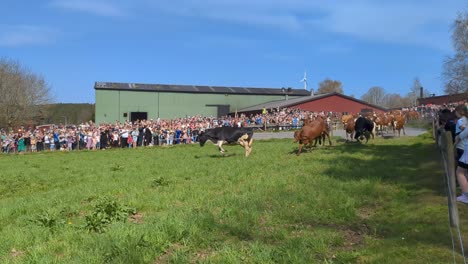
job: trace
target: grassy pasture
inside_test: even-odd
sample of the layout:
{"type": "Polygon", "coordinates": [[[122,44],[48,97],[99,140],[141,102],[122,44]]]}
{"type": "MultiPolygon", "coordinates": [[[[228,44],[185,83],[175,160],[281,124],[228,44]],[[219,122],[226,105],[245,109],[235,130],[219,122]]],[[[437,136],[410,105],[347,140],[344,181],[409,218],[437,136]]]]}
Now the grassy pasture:
{"type": "MultiPolygon", "coordinates": [[[[221,157],[215,146],[186,145],[182,146],[61,153],[47,153],[0,156],[0,263],[453,263],[453,258],[442,167],[436,147],[428,134],[417,137],[404,137],[396,139],[377,139],[373,145],[347,144],[335,138],[335,146],[318,148],[296,156],[297,145],[290,139],[255,141],[251,156],[245,159],[241,146],[227,146],[228,156],[221,157]]],[[[461,222],[466,225],[467,207],[459,204],[461,222]]],[[[456,261],[461,262],[461,255],[456,253],[456,261]]]]}

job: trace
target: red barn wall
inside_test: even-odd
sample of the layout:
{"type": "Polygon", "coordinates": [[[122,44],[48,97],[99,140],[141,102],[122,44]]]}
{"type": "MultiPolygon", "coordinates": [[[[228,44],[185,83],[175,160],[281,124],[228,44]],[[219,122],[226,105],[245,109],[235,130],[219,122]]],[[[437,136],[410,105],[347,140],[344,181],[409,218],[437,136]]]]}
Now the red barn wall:
{"type": "Polygon", "coordinates": [[[304,110],[317,112],[321,111],[334,112],[339,112],[358,113],[362,111],[362,109],[371,109],[376,112],[380,112],[383,113],[384,111],[380,109],[372,107],[368,105],[364,104],[342,97],[335,95],[327,97],[318,99],[300,104],[293,106],[295,107],[304,110]]]}

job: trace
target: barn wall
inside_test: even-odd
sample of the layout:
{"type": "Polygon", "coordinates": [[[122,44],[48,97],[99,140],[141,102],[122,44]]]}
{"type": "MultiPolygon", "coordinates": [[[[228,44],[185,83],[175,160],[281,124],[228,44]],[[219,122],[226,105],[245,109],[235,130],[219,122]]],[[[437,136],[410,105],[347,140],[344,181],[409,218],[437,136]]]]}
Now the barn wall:
{"type": "Polygon", "coordinates": [[[344,113],[342,112],[354,113],[358,113],[365,109],[372,109],[376,112],[384,112],[383,110],[369,106],[369,105],[364,104],[342,97],[335,95],[307,102],[295,106],[293,106],[303,110],[318,112],[320,111],[333,112],[337,112],[344,113]]]}
{"type": "Polygon", "coordinates": [[[117,90],[103,90],[95,89],[96,103],[96,123],[111,122],[119,121],[123,122],[128,119],[131,112],[148,112],[148,118],[155,119],[159,117],[163,119],[184,117],[198,114],[204,116],[217,116],[217,107],[207,105],[230,105],[230,112],[253,105],[261,104],[271,101],[284,99],[284,96],[272,95],[250,95],[228,94],[208,94],[178,93],[117,90]],[[124,113],[128,113],[128,117],[124,117],[124,113]]]}

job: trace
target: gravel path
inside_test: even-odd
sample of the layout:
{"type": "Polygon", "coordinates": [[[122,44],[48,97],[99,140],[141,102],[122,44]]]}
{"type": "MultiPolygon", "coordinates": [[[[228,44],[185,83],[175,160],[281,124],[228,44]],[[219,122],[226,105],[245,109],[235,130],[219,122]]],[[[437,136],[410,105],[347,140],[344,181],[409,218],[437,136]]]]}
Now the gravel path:
{"type": "MultiPolygon", "coordinates": [[[[293,138],[293,131],[286,131],[284,132],[267,132],[261,133],[257,132],[256,134],[254,131],[254,137],[252,138],[262,140],[260,139],[281,138],[293,138]]],[[[428,130],[416,128],[405,128],[406,134],[406,136],[417,136],[422,134],[426,132],[428,130]]],[[[333,136],[339,136],[343,138],[345,138],[345,131],[341,129],[337,130],[333,130],[333,136]]],[[[393,136],[393,132],[389,132],[388,134],[389,136],[393,136]]]]}

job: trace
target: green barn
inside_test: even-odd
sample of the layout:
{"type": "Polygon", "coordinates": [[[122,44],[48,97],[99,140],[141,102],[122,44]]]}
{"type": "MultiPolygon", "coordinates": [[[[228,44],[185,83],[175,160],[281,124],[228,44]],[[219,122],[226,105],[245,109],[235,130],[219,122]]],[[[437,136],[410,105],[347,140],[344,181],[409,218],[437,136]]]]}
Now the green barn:
{"type": "Polygon", "coordinates": [[[133,121],[139,119],[171,119],[196,115],[219,117],[234,112],[239,109],[272,101],[311,95],[307,90],[287,88],[262,88],[207,86],[183,85],[145,84],[130,83],[96,82],[95,87],[96,103],[95,120],[97,124],[102,123],[128,120],[133,121]]]}

